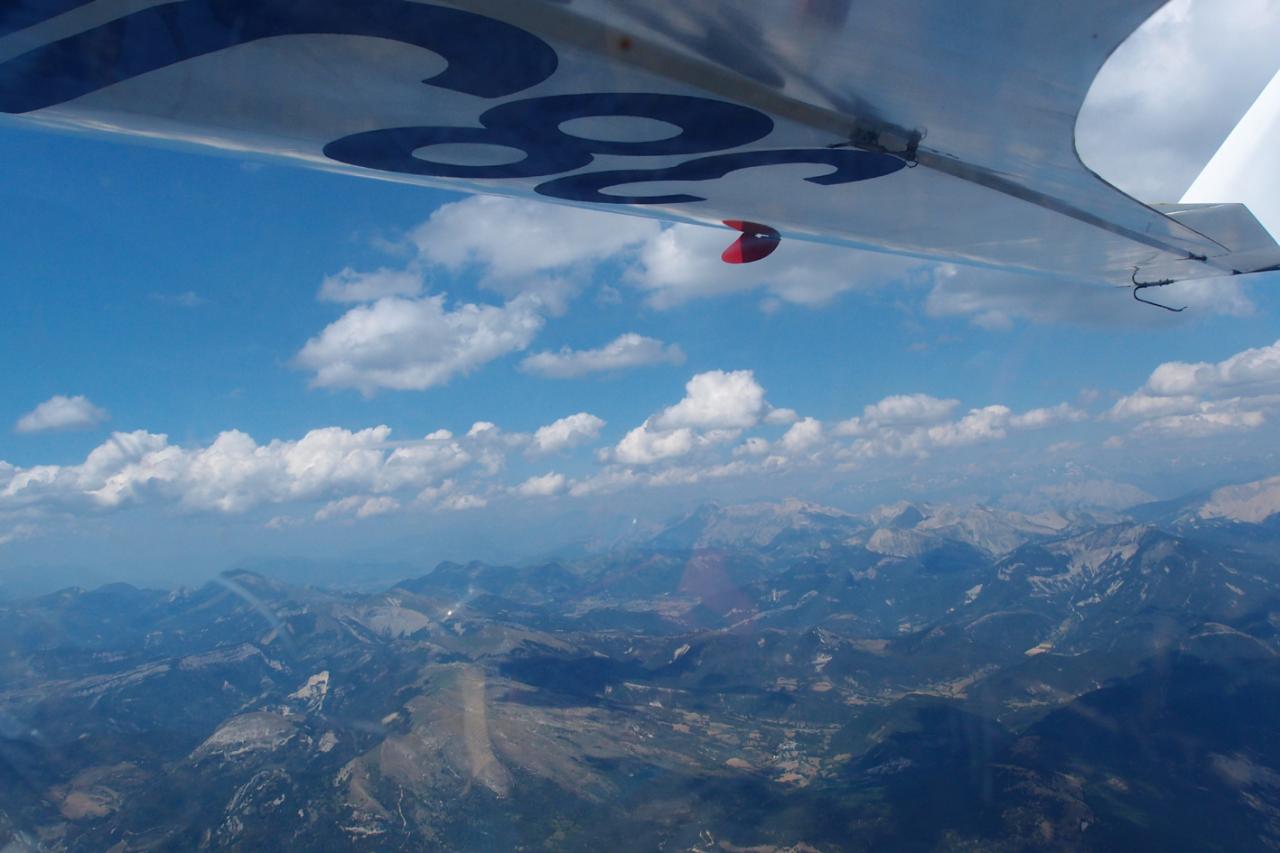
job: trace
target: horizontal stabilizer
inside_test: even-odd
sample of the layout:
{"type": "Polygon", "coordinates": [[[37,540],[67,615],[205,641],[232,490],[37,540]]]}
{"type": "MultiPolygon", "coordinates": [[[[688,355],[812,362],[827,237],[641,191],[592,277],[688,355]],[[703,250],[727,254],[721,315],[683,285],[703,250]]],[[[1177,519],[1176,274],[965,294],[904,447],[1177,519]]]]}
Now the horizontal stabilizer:
{"type": "Polygon", "coordinates": [[[1252,272],[1275,268],[1280,262],[1280,246],[1245,205],[1236,203],[1154,204],[1155,209],[1220,244],[1227,250],[1226,256],[1217,256],[1216,261],[1228,260],[1233,269],[1242,273],[1252,272]]]}

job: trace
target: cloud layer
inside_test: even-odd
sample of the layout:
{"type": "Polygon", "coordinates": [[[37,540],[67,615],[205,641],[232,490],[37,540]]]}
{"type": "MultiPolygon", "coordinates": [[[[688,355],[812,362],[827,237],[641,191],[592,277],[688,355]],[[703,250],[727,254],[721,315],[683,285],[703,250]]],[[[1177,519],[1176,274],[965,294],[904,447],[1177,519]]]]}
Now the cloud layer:
{"type": "Polygon", "coordinates": [[[442,429],[412,441],[393,441],[390,428],[382,426],[353,431],[337,427],[316,428],[297,440],[276,439],[261,445],[241,430],[225,430],[206,446],[185,447],[172,443],[166,435],[142,431],[118,432],[90,452],[81,464],[20,467],[0,462],[0,513],[36,508],[59,510],[109,510],[150,503],[173,505],[187,511],[239,514],[263,506],[325,502],[314,514],[316,521],[347,516],[360,518],[399,510],[402,500],[450,508],[478,506],[454,478],[467,470],[478,483],[502,469],[507,451],[532,444],[558,449],[591,440],[603,422],[584,412],[547,426],[534,435],[506,434],[490,423],[478,423],[462,438],[442,429]]]}
{"type": "Polygon", "coordinates": [[[857,478],[881,465],[926,472],[966,451],[1020,438],[1026,447],[1039,446],[1045,458],[1087,457],[1123,441],[1123,433],[1101,441],[1113,429],[1195,439],[1218,433],[1260,430],[1280,405],[1280,345],[1279,341],[1213,362],[1167,362],[1156,367],[1142,386],[1095,415],[1069,402],[1022,410],[996,402],[964,408],[959,400],[918,393],[893,394],[866,404],[850,417],[828,421],[775,405],[752,370],[706,370],[689,377],[682,395],[634,425],[621,424],[610,439],[603,419],[584,411],[567,415],[529,432],[509,432],[489,421],[476,422],[462,437],[440,429],[416,439],[397,440],[386,425],[357,430],[334,427],[315,429],[298,438],[259,442],[244,432],[229,429],[204,446],[181,446],[164,435],[140,430],[113,434],[77,464],[18,466],[0,462],[0,537],[9,542],[29,535],[49,519],[152,505],[188,512],[235,516],[270,510],[266,526],[278,530],[301,524],[348,524],[405,513],[475,511],[512,501],[570,500],[631,489],[674,488],[735,478],[769,480],[782,476],[857,478]]]}
{"type": "Polygon", "coordinates": [[[492,422],[478,421],[461,437],[442,429],[409,441],[396,440],[386,425],[357,430],[334,427],[316,428],[297,440],[275,439],[262,444],[244,432],[227,429],[205,446],[181,446],[164,435],[143,430],[115,433],[78,464],[19,467],[0,462],[0,520],[59,512],[104,512],[145,505],[169,506],[181,511],[237,515],[265,507],[285,509],[289,515],[274,515],[267,525],[280,529],[299,523],[348,522],[407,511],[480,509],[497,499],[543,500],[562,495],[581,496],[636,486],[674,486],[733,476],[751,476],[812,465],[852,467],[876,457],[928,456],[929,450],[1001,439],[1011,430],[1038,428],[1076,420],[1079,412],[1064,405],[1017,414],[1002,404],[976,408],[956,418],[957,402],[917,394],[892,396],[865,406],[859,416],[829,427],[818,419],[773,407],[752,370],[712,370],[693,375],[685,385],[685,395],[624,432],[615,444],[590,452],[601,440],[606,421],[586,411],[567,415],[529,433],[507,432],[492,422]],[[556,454],[580,473],[576,477],[557,470],[521,473],[530,463],[556,454]]]}

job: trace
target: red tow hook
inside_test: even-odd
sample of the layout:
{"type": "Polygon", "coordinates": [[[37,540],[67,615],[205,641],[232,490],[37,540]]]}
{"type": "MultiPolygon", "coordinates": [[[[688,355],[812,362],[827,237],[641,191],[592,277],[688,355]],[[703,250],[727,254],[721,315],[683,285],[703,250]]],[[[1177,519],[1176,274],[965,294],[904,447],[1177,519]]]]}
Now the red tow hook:
{"type": "Polygon", "coordinates": [[[725,220],[724,224],[730,228],[743,232],[741,236],[725,249],[721,256],[724,262],[732,264],[742,264],[760,260],[771,254],[780,243],[780,235],[777,230],[766,225],[747,221],[725,220]]]}

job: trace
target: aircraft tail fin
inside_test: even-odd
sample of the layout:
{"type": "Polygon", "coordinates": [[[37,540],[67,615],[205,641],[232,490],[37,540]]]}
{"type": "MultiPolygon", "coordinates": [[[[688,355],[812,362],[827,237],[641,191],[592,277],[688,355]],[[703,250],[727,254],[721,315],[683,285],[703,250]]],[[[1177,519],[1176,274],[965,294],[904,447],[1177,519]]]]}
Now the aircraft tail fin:
{"type": "MultiPolygon", "coordinates": [[[[1277,202],[1276,189],[1280,182],[1280,162],[1274,155],[1275,142],[1280,136],[1280,71],[1273,78],[1229,135],[1181,199],[1182,204],[1166,206],[1179,209],[1204,206],[1195,203],[1229,199],[1247,204],[1252,213],[1251,220],[1280,240],[1280,206],[1277,202]]],[[[1192,226],[1209,236],[1213,235],[1196,226],[1192,226]]],[[[1210,207],[1231,207],[1231,205],[1206,205],[1210,207]]],[[[1229,214],[1209,214],[1213,218],[1229,214]]]]}

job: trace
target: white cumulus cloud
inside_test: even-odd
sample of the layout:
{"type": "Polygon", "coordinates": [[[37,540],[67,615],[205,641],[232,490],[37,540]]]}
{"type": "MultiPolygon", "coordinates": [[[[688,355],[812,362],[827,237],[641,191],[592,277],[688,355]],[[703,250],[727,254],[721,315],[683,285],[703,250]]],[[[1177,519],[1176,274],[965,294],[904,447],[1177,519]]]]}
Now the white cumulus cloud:
{"type": "Polygon", "coordinates": [[[1003,438],[1012,413],[1008,407],[997,404],[971,410],[963,417],[957,421],[930,427],[927,432],[929,439],[935,446],[946,447],[970,444],[985,440],[1003,438]]]}
{"type": "Polygon", "coordinates": [[[800,418],[794,409],[786,408],[772,408],[763,418],[764,423],[771,425],[789,425],[794,423],[800,418]]]}
{"type": "Polygon", "coordinates": [[[879,428],[926,425],[940,422],[950,417],[959,404],[959,400],[938,398],[922,393],[890,395],[877,402],[864,407],[862,415],[838,423],[832,431],[839,436],[857,436],[879,428]]]}
{"type": "MultiPolygon", "coordinates": [[[[641,425],[630,430],[611,451],[602,451],[601,460],[610,459],[626,465],[648,465],[686,455],[700,448],[711,448],[736,440],[743,430],[759,425],[770,412],[776,412],[765,399],[765,392],[750,370],[731,371],[713,370],[694,375],[686,384],[684,398],[645,420],[641,425]]],[[[779,422],[788,422],[793,418],[782,418],[779,422]]]]}
{"type": "Polygon", "coordinates": [[[755,426],[760,420],[766,406],[764,397],[765,393],[750,370],[730,371],[714,370],[694,375],[686,385],[686,397],[653,418],[653,427],[659,430],[669,430],[684,427],[695,427],[701,429],[740,429],[755,426]]]}
{"type": "Polygon", "coordinates": [[[600,348],[576,351],[566,347],[556,352],[542,352],[526,357],[521,363],[521,370],[548,378],[572,378],[595,372],[612,371],[657,364],[682,364],[686,354],[675,344],[668,345],[659,340],[627,332],[600,348]]]}
{"type": "Polygon", "coordinates": [[[1280,393],[1280,340],[1270,345],[1245,350],[1217,363],[1165,362],[1153,371],[1144,388],[1150,394],[1165,397],[1183,395],[1206,396],[1255,396],[1265,393],[1280,393]]]}
{"type": "Polygon", "coordinates": [[[527,200],[476,195],[441,207],[410,235],[422,259],[454,269],[477,264],[497,278],[516,278],[611,257],[654,236],[661,226],[651,219],[527,200]]]}
{"type": "Polygon", "coordinates": [[[422,292],[423,286],[421,274],[412,270],[398,270],[383,268],[370,272],[358,272],[347,266],[338,273],[325,278],[317,295],[320,300],[340,303],[361,302],[371,302],[388,296],[417,296],[422,292]]]}
{"type": "Polygon", "coordinates": [[[550,453],[573,448],[595,440],[605,425],[604,420],[586,412],[581,412],[559,419],[535,431],[529,450],[534,453],[550,453]]]}
{"type": "Polygon", "coordinates": [[[823,430],[821,422],[811,417],[807,417],[793,424],[778,442],[783,450],[792,453],[802,452],[818,444],[823,439],[823,430]]]}
{"type": "Polygon", "coordinates": [[[1138,432],[1164,433],[1185,438],[1202,438],[1223,433],[1246,431],[1256,429],[1264,425],[1266,418],[1261,411],[1222,411],[1206,406],[1204,410],[1190,414],[1161,417],[1146,421],[1137,427],[1138,432]]]}
{"type": "Polygon", "coordinates": [[[865,407],[862,415],[839,423],[832,431],[832,436],[855,439],[835,451],[837,456],[850,465],[887,457],[906,457],[927,458],[933,450],[966,446],[1006,439],[1009,430],[1032,430],[1084,420],[1088,415],[1067,403],[1016,413],[1006,405],[996,404],[971,409],[958,419],[952,416],[960,401],[952,399],[945,400],[921,394],[893,395],[865,407]]]}
{"type": "Polygon", "coordinates": [[[546,497],[558,494],[565,490],[567,482],[565,475],[555,472],[550,472],[543,475],[530,477],[515,488],[517,494],[527,497],[546,497]]]}
{"type": "Polygon", "coordinates": [[[316,520],[325,520],[338,517],[351,516],[359,519],[392,512],[400,508],[400,502],[391,496],[368,496],[354,495],[327,503],[313,515],[316,520]]]}
{"type": "Polygon", "coordinates": [[[306,343],[295,359],[301,367],[314,371],[312,386],[357,389],[368,396],[379,389],[423,390],[436,386],[511,352],[525,349],[544,324],[537,300],[522,296],[502,306],[470,304],[447,308],[442,294],[418,299],[389,297],[353,308],[306,343]]]}
{"type": "Polygon", "coordinates": [[[695,448],[696,441],[693,430],[687,427],[670,430],[654,430],[647,423],[633,429],[619,442],[614,451],[616,459],[625,464],[650,464],[661,460],[685,455],[695,448]]]}
{"type": "MultiPolygon", "coordinates": [[[[598,264],[615,258],[657,233],[661,227],[652,220],[515,199],[476,196],[440,207],[402,243],[413,253],[403,268],[360,271],[347,267],[323,280],[317,297],[323,301],[357,304],[307,342],[294,361],[313,373],[313,386],[356,389],[368,396],[380,389],[426,390],[508,354],[526,350],[549,316],[561,314],[598,264]],[[507,301],[500,305],[473,303],[447,304],[444,294],[422,294],[427,276],[441,269],[455,273],[470,267],[478,269],[480,286],[503,293],[507,301]]],[[[645,359],[682,360],[679,348],[661,346],[656,357],[650,339],[625,336],[602,350],[583,353],[549,353],[529,363],[529,370],[543,369],[550,375],[647,363],[645,359]]]]}
{"type": "MultiPolygon", "coordinates": [[[[245,432],[226,430],[207,445],[187,448],[170,443],[166,435],[144,432],[116,433],[89,453],[81,465],[17,467],[0,463],[0,511],[28,507],[73,507],[108,509],[157,501],[199,511],[239,513],[257,506],[319,499],[340,501],[354,496],[381,497],[405,489],[422,489],[467,466],[474,458],[458,440],[434,437],[393,447],[388,426],[380,426],[356,431],[330,427],[313,430],[296,441],[276,439],[261,445],[245,432]]],[[[373,501],[363,512],[384,511],[391,506],[387,501],[373,501]]],[[[330,514],[355,504],[331,507],[330,514]]]]}
{"type": "Polygon", "coordinates": [[[950,416],[960,401],[953,399],[939,399],[926,394],[916,393],[901,395],[892,395],[864,408],[863,416],[865,420],[882,425],[926,424],[943,420],[950,416]]]}
{"type": "Polygon", "coordinates": [[[18,419],[15,425],[15,431],[22,433],[86,429],[96,426],[109,418],[108,412],[92,403],[83,394],[72,397],[55,395],[18,419]]]}
{"type": "Polygon", "coordinates": [[[1062,423],[1077,422],[1087,419],[1088,415],[1083,411],[1065,402],[1053,406],[1033,409],[1021,414],[1011,416],[1009,420],[1010,426],[1016,429],[1039,429],[1062,423]]]}
{"type": "Polygon", "coordinates": [[[1108,413],[1110,419],[1136,421],[1136,429],[1194,438],[1225,432],[1253,430],[1265,424],[1269,413],[1280,407],[1280,340],[1270,345],[1244,350],[1218,362],[1166,362],[1156,367],[1140,389],[1117,400],[1108,413]]]}

